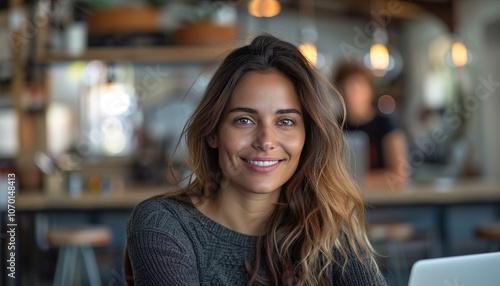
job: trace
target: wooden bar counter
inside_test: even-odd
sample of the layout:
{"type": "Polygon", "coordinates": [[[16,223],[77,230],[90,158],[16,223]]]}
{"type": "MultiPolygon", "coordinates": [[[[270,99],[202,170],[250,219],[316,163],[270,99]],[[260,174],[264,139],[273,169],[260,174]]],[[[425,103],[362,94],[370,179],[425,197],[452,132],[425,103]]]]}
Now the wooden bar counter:
{"type": "Polygon", "coordinates": [[[370,205],[405,205],[428,204],[454,204],[471,203],[500,202],[500,181],[472,179],[460,179],[456,180],[446,179],[441,179],[433,182],[423,183],[414,183],[403,189],[390,191],[384,190],[367,190],[363,191],[366,203],[370,205]]]}
{"type": "MultiPolygon", "coordinates": [[[[479,180],[444,180],[431,183],[409,185],[405,189],[393,190],[362,190],[367,205],[374,206],[380,205],[387,206],[429,204],[450,204],[473,203],[487,203],[500,202],[500,182],[479,180]]],[[[40,192],[21,194],[17,196],[16,209],[20,211],[75,210],[100,209],[130,209],[143,200],[148,198],[174,189],[170,186],[158,187],[130,188],[120,193],[102,194],[94,194],[84,193],[80,196],[60,195],[48,195],[40,192]]]]}

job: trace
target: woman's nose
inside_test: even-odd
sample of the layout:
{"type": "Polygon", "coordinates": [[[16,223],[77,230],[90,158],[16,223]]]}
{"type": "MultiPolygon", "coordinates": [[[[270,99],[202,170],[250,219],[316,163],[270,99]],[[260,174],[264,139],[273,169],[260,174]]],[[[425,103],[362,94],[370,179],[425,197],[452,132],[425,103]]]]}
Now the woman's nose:
{"type": "Polygon", "coordinates": [[[253,146],[254,148],[263,150],[264,151],[275,149],[276,141],[274,130],[272,127],[268,126],[260,126],[256,131],[253,146]]]}

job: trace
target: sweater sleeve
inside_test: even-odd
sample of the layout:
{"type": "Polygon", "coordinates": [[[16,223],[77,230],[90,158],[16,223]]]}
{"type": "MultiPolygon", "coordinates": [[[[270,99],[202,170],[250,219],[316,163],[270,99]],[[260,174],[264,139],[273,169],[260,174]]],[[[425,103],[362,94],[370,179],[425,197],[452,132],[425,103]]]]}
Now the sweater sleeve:
{"type": "Polygon", "coordinates": [[[152,201],[147,201],[137,206],[132,213],[128,224],[127,235],[127,244],[134,282],[136,286],[146,285],[150,286],[157,285],[186,286],[199,285],[199,278],[195,259],[192,248],[189,247],[189,240],[186,240],[176,226],[177,223],[170,213],[161,209],[158,202],[152,201]]]}

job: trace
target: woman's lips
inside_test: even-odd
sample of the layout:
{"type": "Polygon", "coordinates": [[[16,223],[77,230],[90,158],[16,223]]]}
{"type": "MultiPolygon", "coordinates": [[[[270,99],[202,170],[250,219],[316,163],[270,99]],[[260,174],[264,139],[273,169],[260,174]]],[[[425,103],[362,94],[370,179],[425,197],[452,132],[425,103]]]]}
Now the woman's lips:
{"type": "Polygon", "coordinates": [[[276,158],[251,158],[249,159],[243,159],[243,160],[248,168],[257,173],[265,174],[274,171],[281,163],[283,161],[276,158]]]}

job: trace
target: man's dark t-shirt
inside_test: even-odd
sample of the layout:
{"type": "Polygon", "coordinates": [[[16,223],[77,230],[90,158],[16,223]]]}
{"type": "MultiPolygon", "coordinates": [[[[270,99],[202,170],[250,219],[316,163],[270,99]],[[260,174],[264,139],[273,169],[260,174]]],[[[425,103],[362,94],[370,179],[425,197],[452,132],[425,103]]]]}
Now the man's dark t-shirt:
{"type": "Polygon", "coordinates": [[[394,119],[384,115],[377,114],[372,120],[364,124],[360,125],[351,125],[346,123],[344,127],[344,131],[348,132],[359,131],[363,131],[368,135],[369,143],[370,169],[376,169],[385,168],[386,164],[384,158],[384,153],[382,145],[382,142],[385,136],[392,131],[398,128],[398,126],[394,119]]]}

